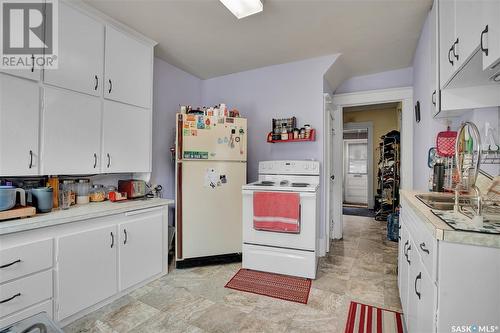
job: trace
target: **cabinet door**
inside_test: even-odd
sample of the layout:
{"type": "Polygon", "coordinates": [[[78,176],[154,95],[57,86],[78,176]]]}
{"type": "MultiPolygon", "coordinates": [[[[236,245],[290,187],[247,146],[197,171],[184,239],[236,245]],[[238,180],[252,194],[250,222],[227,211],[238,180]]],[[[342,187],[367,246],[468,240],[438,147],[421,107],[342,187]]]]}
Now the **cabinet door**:
{"type": "Polygon", "coordinates": [[[118,243],[115,225],[101,228],[60,237],[58,240],[57,281],[59,307],[57,315],[58,320],[63,319],[103,300],[117,293],[117,249],[118,243]]]}
{"type": "Polygon", "coordinates": [[[120,238],[120,289],[123,290],[162,272],[163,244],[163,217],[161,208],[155,210],[131,212],[133,219],[129,222],[124,223],[119,226],[120,238]]]}
{"type": "Polygon", "coordinates": [[[435,317],[436,311],[435,307],[436,303],[436,285],[435,285],[425,269],[422,269],[416,277],[420,276],[416,283],[416,292],[418,292],[417,296],[419,304],[418,305],[418,324],[417,333],[431,333],[436,332],[436,324],[435,317]]]}
{"type": "Polygon", "coordinates": [[[112,101],[104,101],[103,130],[103,141],[102,172],[151,172],[151,110],[136,107],[112,101]]]}
{"type": "Polygon", "coordinates": [[[106,26],[105,65],[105,75],[106,79],[105,92],[105,97],[109,99],[147,108],[151,107],[152,81],[152,47],[146,45],[117,30],[110,26],[106,26]]]}
{"type": "Polygon", "coordinates": [[[43,158],[42,163],[43,174],[91,174],[99,172],[99,163],[101,135],[101,103],[99,98],[63,90],[45,88],[45,109],[43,113],[43,158]]]}
{"type": "Polygon", "coordinates": [[[438,31],[438,13],[437,2],[435,2],[430,13],[430,61],[430,89],[429,93],[431,96],[431,102],[430,109],[432,113],[432,116],[434,116],[440,112],[440,97],[439,74],[439,58],[438,31]]]}
{"type": "Polygon", "coordinates": [[[408,233],[406,228],[404,224],[400,230],[401,238],[399,242],[400,248],[399,246],[398,274],[399,290],[403,313],[407,314],[408,304],[408,290],[409,268],[409,264],[407,260],[406,253],[409,243],[408,233]]]}
{"type": "Polygon", "coordinates": [[[34,82],[9,76],[4,74],[0,74],[0,176],[14,176],[37,175],[39,172],[39,114],[40,92],[38,85],[34,82]]]}
{"type": "Polygon", "coordinates": [[[439,0],[439,49],[440,58],[439,56],[440,72],[440,85],[442,89],[448,81],[450,79],[456,65],[456,60],[453,54],[452,49],[454,43],[456,39],[455,36],[455,0],[439,0]]]}
{"type": "Polygon", "coordinates": [[[409,263],[409,269],[408,292],[408,305],[407,310],[405,313],[408,332],[417,332],[418,328],[419,315],[418,311],[419,305],[419,300],[416,293],[419,277],[418,277],[421,272],[421,266],[418,259],[418,254],[416,251],[415,245],[410,235],[410,240],[409,245],[407,250],[409,263]]]}
{"type": "Polygon", "coordinates": [[[60,2],[59,11],[59,58],[58,69],[49,69],[44,71],[44,81],[49,84],[97,96],[101,95],[103,75],[104,49],[104,25],[93,19],[64,2],[60,2]]]}
{"type": "Polygon", "coordinates": [[[496,0],[489,1],[484,1],[482,5],[482,28],[485,33],[481,36],[483,44],[483,48],[487,50],[487,54],[483,50],[483,69],[488,69],[500,64],[500,1],[496,0]]]}
{"type": "Polygon", "coordinates": [[[456,11],[455,22],[456,20],[456,34],[458,42],[455,48],[455,53],[458,57],[457,62],[459,66],[462,64],[476,52],[478,47],[479,47],[482,28],[482,22],[481,18],[482,12],[482,4],[486,1],[482,0],[461,0],[455,1],[456,11]]]}

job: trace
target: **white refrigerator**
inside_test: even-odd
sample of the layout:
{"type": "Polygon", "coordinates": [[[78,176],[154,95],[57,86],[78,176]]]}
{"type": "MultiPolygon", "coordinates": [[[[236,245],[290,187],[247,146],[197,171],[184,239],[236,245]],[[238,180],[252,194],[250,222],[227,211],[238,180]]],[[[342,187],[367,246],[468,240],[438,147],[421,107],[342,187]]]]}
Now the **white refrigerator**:
{"type": "Polygon", "coordinates": [[[234,258],[240,255],[242,240],[242,185],[246,184],[247,134],[247,119],[184,114],[177,114],[176,150],[176,267],[190,266],[207,261],[223,261],[224,257],[234,258]]]}

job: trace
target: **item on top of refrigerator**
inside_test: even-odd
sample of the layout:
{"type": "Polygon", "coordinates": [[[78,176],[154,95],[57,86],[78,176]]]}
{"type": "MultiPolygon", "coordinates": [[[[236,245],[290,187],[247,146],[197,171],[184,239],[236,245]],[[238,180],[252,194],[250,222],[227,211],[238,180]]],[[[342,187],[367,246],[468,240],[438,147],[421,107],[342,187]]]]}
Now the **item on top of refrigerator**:
{"type": "Polygon", "coordinates": [[[101,202],[105,200],[106,198],[106,192],[104,186],[100,184],[95,184],[92,186],[92,190],[91,188],[89,196],[91,202],[101,202]]]}
{"type": "Polygon", "coordinates": [[[114,192],[109,192],[108,196],[110,201],[114,202],[127,200],[127,193],[125,192],[112,191],[114,192]]]}
{"type": "Polygon", "coordinates": [[[238,118],[240,117],[240,112],[236,109],[234,108],[233,110],[229,111],[229,117],[238,118]]]}
{"type": "Polygon", "coordinates": [[[53,190],[53,208],[58,208],[59,202],[59,180],[57,176],[52,176],[50,177],[49,177],[47,182],[47,186],[52,188],[53,190]]]}
{"type": "Polygon", "coordinates": [[[79,204],[88,204],[90,200],[89,195],[90,187],[90,183],[89,179],[80,179],[77,181],[76,188],[76,194],[77,192],[76,203],[79,204]]]}

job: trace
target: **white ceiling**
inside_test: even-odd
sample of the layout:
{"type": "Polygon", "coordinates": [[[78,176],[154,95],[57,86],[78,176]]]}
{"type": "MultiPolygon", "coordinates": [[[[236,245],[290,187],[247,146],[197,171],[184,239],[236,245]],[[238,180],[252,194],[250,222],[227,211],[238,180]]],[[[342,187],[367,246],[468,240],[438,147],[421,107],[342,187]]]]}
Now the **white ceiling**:
{"type": "Polygon", "coordinates": [[[158,42],[156,56],[192,74],[204,79],[265,66],[284,63],[318,56],[340,53],[349,76],[362,75],[410,66],[424,20],[431,6],[432,0],[264,0],[264,12],[238,20],[217,0],[134,0],[85,0],[85,2],[158,42]]]}

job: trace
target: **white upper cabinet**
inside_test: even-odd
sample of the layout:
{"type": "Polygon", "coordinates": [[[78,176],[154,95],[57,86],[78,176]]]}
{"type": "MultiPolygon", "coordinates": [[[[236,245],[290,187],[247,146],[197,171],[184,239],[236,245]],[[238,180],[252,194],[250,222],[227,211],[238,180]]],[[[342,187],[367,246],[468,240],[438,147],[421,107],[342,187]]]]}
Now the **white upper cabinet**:
{"type": "Polygon", "coordinates": [[[439,0],[439,43],[440,55],[439,59],[440,69],[440,84],[442,88],[451,77],[456,66],[456,59],[454,54],[455,34],[455,1],[451,0],[439,0]]]}
{"type": "Polygon", "coordinates": [[[30,81],[9,76],[4,74],[0,74],[0,176],[38,175],[39,171],[39,110],[40,96],[38,84],[30,81]]]}
{"type": "Polygon", "coordinates": [[[488,1],[483,0],[456,0],[456,13],[455,17],[456,37],[456,43],[454,52],[455,54],[458,66],[459,66],[466,62],[468,58],[475,53],[479,46],[482,28],[481,20],[482,10],[482,5],[488,1]]]}
{"type": "Polygon", "coordinates": [[[485,1],[482,7],[482,23],[481,45],[483,64],[483,68],[485,70],[494,68],[500,70],[500,0],[492,0],[490,1],[485,1]]]}
{"type": "Polygon", "coordinates": [[[106,29],[105,64],[105,88],[104,96],[108,99],[146,108],[151,108],[152,88],[152,67],[153,51],[151,46],[142,43],[108,25],[107,24],[106,29]]]}
{"type": "Polygon", "coordinates": [[[105,101],[103,113],[103,140],[102,163],[102,172],[106,173],[131,172],[151,172],[151,139],[152,114],[150,109],[144,109],[121,103],[110,101],[105,101]]]}
{"type": "Polygon", "coordinates": [[[59,58],[58,69],[46,69],[44,72],[44,81],[49,84],[72,90],[97,96],[102,94],[103,74],[104,50],[104,25],[92,18],[86,15],[79,10],[61,1],[59,7],[59,58]]]}
{"type": "Polygon", "coordinates": [[[45,108],[43,112],[44,116],[42,135],[42,147],[43,156],[41,164],[43,174],[53,175],[68,174],[90,174],[99,173],[100,169],[101,115],[101,100],[95,97],[54,88],[45,88],[45,108]]]}

